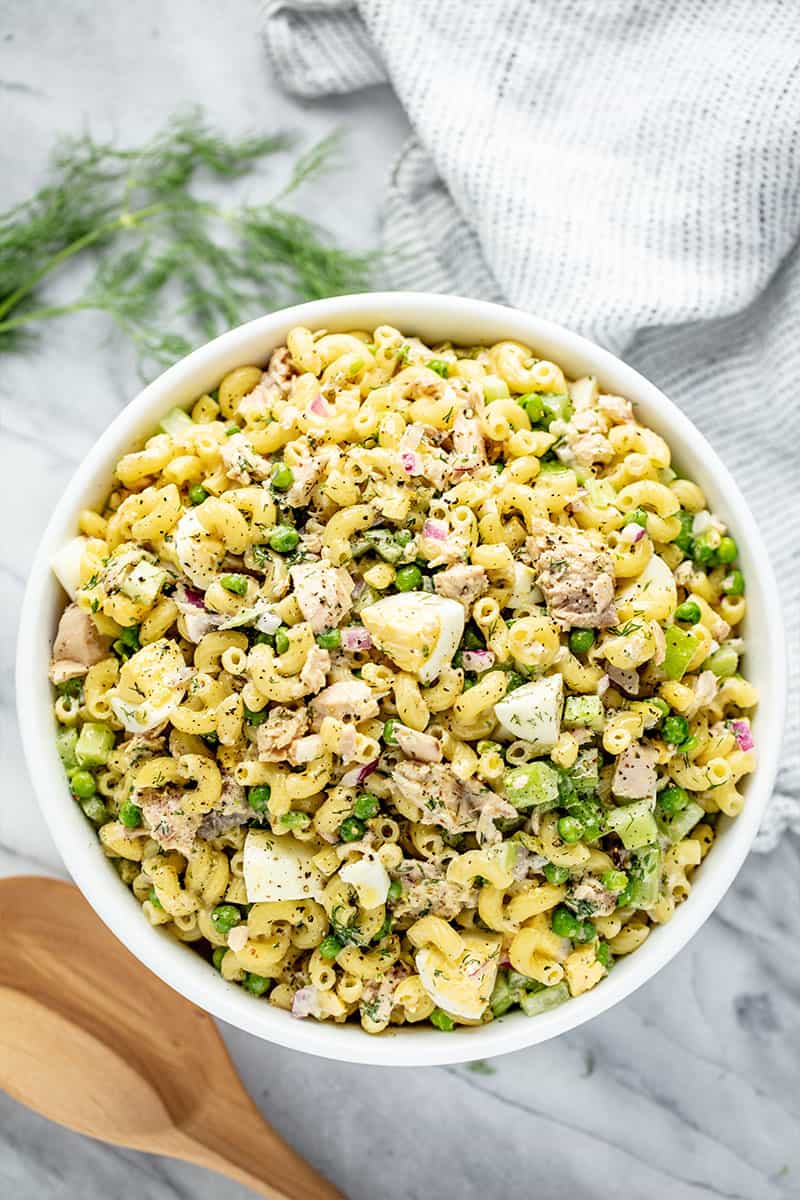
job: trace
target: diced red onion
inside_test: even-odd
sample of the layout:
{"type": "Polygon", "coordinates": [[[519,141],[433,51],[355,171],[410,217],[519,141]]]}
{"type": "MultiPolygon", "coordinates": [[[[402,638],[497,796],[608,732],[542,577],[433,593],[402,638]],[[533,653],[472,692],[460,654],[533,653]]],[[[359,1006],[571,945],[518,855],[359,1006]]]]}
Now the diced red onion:
{"type": "Polygon", "coordinates": [[[350,770],[343,775],[340,781],[340,785],[346,787],[351,787],[360,786],[378,766],[379,758],[369,763],[350,770]]]}
{"type": "Polygon", "coordinates": [[[596,694],[602,698],[608,690],[611,682],[608,674],[604,674],[598,682],[596,686],[596,694]]]}
{"type": "Polygon", "coordinates": [[[422,532],[423,536],[436,540],[442,541],[446,540],[448,532],[448,528],[446,523],[438,520],[428,519],[424,523],[422,532]]]}
{"type": "Polygon", "coordinates": [[[640,682],[638,672],[634,670],[629,670],[621,669],[609,664],[606,669],[607,677],[629,695],[636,696],[639,692],[640,682]]]}
{"type": "Polygon", "coordinates": [[[318,416],[328,418],[331,414],[331,407],[321,394],[317,393],[312,401],[310,405],[310,411],[318,416]]]}
{"type": "Polygon", "coordinates": [[[624,526],[620,534],[620,539],[628,543],[637,544],[645,535],[646,530],[637,523],[632,522],[624,526]]]}
{"type": "Polygon", "coordinates": [[[308,986],[298,990],[295,994],[292,1002],[291,1015],[296,1018],[301,1019],[314,1015],[319,1011],[318,1002],[319,1002],[318,989],[312,986],[308,986]]]}
{"type": "Polygon", "coordinates": [[[755,745],[750,728],[749,721],[742,719],[736,719],[731,722],[731,727],[740,750],[747,751],[753,749],[755,745]]]}
{"type": "Polygon", "coordinates": [[[476,650],[467,650],[463,651],[462,658],[464,669],[468,671],[483,672],[489,669],[494,665],[496,657],[494,651],[483,649],[476,650]]]}
{"type": "Polygon", "coordinates": [[[360,626],[352,626],[341,629],[341,643],[344,649],[351,651],[369,650],[372,646],[372,639],[368,630],[360,626]]]}
{"type": "Polygon", "coordinates": [[[402,451],[399,457],[404,470],[409,476],[417,476],[422,474],[422,461],[420,456],[414,451],[402,451]]]}

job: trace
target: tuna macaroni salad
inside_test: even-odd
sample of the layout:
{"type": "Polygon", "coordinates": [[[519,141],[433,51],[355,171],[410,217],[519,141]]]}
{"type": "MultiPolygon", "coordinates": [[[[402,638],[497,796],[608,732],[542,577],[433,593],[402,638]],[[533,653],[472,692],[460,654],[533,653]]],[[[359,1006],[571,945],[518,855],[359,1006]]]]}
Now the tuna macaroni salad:
{"type": "Polygon", "coordinates": [[[224,978],[299,1018],[359,1022],[371,1034],[405,1022],[429,1022],[441,1031],[494,1020],[515,1008],[532,1017],[594,987],[688,897],[694,872],[712,846],[720,813],[733,818],[744,804],[739,785],[756,761],[748,716],[757,694],[740,672],[745,588],[734,539],[707,505],[701,486],[675,472],[665,440],[638,422],[631,403],[509,341],[486,347],[432,346],[383,326],[344,334],[295,328],[263,367],[241,365],[187,410],[173,409],[143,447],[121,457],[105,506],[80,516],[80,534],[59,553],[53,567],[70,598],[55,637],[51,667],[58,746],[73,794],[148,921],[195,947],[224,978]]]}

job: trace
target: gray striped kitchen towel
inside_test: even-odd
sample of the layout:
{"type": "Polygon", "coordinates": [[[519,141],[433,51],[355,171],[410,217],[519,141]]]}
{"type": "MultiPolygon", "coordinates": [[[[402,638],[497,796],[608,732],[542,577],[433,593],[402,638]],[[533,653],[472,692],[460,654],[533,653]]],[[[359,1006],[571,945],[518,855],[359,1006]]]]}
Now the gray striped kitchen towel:
{"type": "Polygon", "coordinates": [[[782,771],[757,847],[770,850],[787,827],[800,831],[800,123],[800,6],[786,0],[369,0],[267,0],[265,36],[274,69],[288,91],[313,98],[389,81],[403,104],[414,131],[392,172],[385,209],[386,272],[390,286],[497,298],[574,328],[627,359],[681,404],[735,473],[761,525],[778,574],[788,626],[792,686],[782,771]]]}

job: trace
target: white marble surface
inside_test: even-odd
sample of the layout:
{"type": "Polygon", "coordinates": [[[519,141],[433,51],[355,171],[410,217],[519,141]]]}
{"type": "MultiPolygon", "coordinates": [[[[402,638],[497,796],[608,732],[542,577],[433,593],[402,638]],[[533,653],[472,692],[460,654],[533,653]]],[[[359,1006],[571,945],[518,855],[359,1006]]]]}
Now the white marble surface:
{"type": "MultiPolygon", "coordinates": [[[[616,1010],[554,1043],[487,1063],[449,1069],[382,1071],[313,1060],[223,1028],[223,1033],[244,1078],[267,1117],[354,1200],[469,1200],[627,1197],[631,1200],[692,1200],[705,1196],[768,1200],[800,1195],[800,1094],[795,1083],[800,1055],[800,875],[796,840],[767,858],[751,858],[728,897],[694,942],[654,981],[616,1010]]],[[[286,126],[313,137],[341,124],[358,175],[340,175],[309,190],[303,202],[351,244],[368,245],[375,240],[380,193],[390,164],[406,132],[404,118],[385,89],[333,104],[300,106],[273,87],[258,39],[259,8],[255,0],[106,0],[4,0],[0,5],[0,145],[4,207],[36,186],[53,134],[90,124],[95,131],[136,139],[181,104],[201,101],[226,128],[286,126]]],[[[34,354],[4,360],[0,378],[2,476],[11,498],[1,540],[0,710],[2,737],[0,874],[64,870],[32,799],[15,727],[11,673],[15,627],[26,571],[40,531],[69,474],[97,434],[137,387],[136,371],[99,319],[85,317],[52,327],[34,354]]],[[[19,1199],[164,1200],[174,1197],[245,1197],[245,1191],[193,1168],[99,1145],[50,1125],[0,1094],[0,1195],[19,1199]]]]}

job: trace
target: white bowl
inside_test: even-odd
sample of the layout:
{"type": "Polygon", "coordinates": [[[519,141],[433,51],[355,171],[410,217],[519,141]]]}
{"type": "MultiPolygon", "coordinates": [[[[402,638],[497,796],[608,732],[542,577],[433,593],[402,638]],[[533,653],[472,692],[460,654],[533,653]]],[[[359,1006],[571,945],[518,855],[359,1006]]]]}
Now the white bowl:
{"type": "Polygon", "coordinates": [[[662,968],[703,924],[729,887],[750,848],[771,793],[779,755],[785,696],[785,645],[774,577],[761,537],[747,505],[722,462],[692,424],[655,386],[608,352],[557,325],[500,305],[443,295],[407,293],[377,293],[317,301],[265,316],[227,333],[177,363],[146,388],[119,414],[76,471],[46,530],[34,562],[24,600],[18,647],[17,698],[25,754],[43,813],[71,875],[103,921],[148,968],[197,1005],[233,1025],[281,1045],[333,1059],[377,1065],[432,1065],[489,1057],[539,1043],[584,1023],[622,1000],[662,968]],[[729,524],[739,544],[747,585],[747,674],[760,691],[760,702],[753,728],[760,763],[746,784],[747,804],[737,820],[721,822],[719,839],[697,873],[689,900],[632,955],[619,961],[598,988],[534,1019],[515,1012],[489,1024],[448,1033],[406,1025],[372,1037],[356,1026],[298,1020],[226,981],[192,949],[149,925],[135,900],[103,854],[95,833],[71,798],[55,747],[51,692],[47,677],[50,646],[65,597],[48,567],[53,554],[76,530],[78,510],[101,501],[109,490],[114,462],[153,431],[165,411],[215,387],[227,370],[244,363],[264,361],[294,325],[334,330],[367,329],[387,323],[432,342],[448,339],[461,344],[486,344],[510,337],[532,346],[537,353],[560,364],[571,377],[594,374],[604,389],[633,399],[641,420],[666,438],[678,467],[701,484],[714,510],[729,524]]]}

